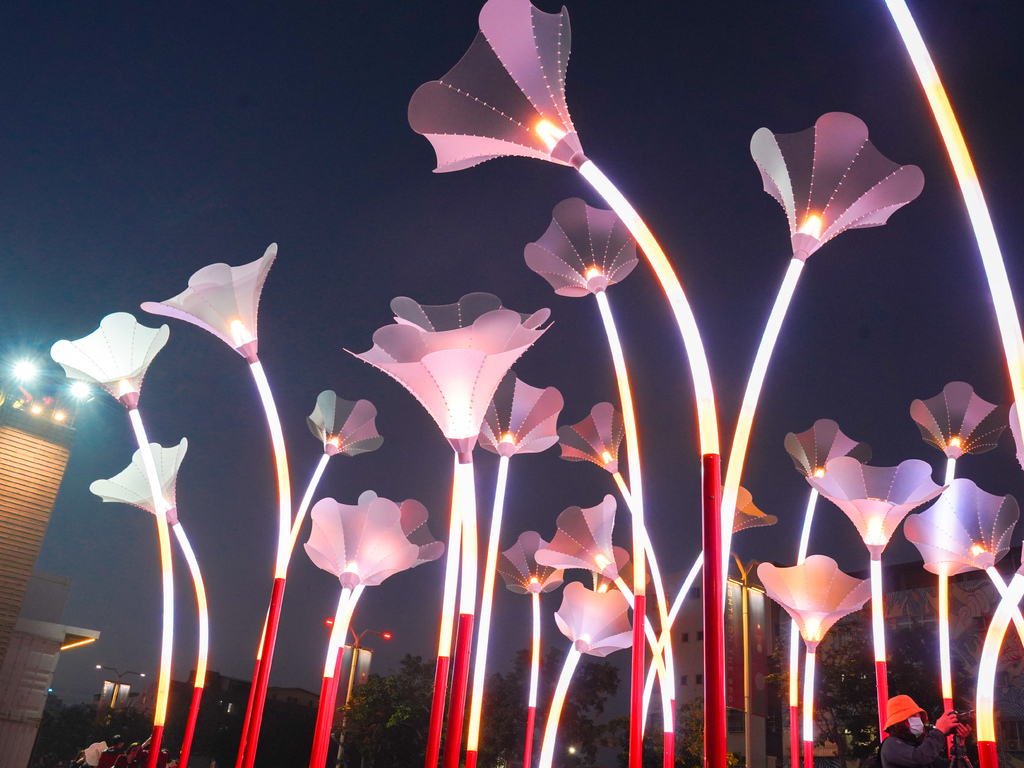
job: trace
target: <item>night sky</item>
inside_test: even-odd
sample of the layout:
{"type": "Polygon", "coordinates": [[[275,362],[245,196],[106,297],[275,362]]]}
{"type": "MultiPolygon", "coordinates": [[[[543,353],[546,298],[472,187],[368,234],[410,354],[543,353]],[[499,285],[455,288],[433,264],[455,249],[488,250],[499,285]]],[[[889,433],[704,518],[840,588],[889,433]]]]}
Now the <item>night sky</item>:
{"type": "MultiPolygon", "coordinates": [[[[85,336],[110,312],[129,311],[150,327],[163,323],[137,306],[179,294],[192,273],[210,263],[244,264],[280,244],[260,305],[260,352],[284,422],[297,501],[322,450],[304,424],[320,390],[375,403],[384,446],[373,454],[332,459],[318,494],[351,504],[367,488],[398,501],[414,497],[429,507],[434,535],[446,535],[452,452],[424,410],[394,381],[345,352],[367,350],[395,295],[441,305],[472,291],[490,291],[519,312],[551,307],[554,325],[515,368],[527,384],[558,387],[567,401],[560,423],[575,424],[598,402],[617,398],[609,357],[594,300],[560,298],[522,260],[523,247],[544,233],[555,204],[572,195],[602,204],[570,168],[524,159],[501,159],[458,173],[434,174],[433,148],[407,126],[406,107],[416,86],[447,73],[476,35],[479,3],[276,4],[7,4],[0,13],[4,82],[0,95],[0,351],[4,365],[28,354],[44,361],[54,340],[85,336]]],[[[944,457],[922,441],[908,412],[912,399],[934,397],[948,381],[965,380],[987,401],[1008,402],[1010,391],[989,295],[964,207],[925,100],[883,2],[692,3],[579,1],[570,6],[573,41],[566,96],[585,151],[620,187],[659,238],[691,299],[709,353],[725,450],[757,341],[791,254],[785,215],[763,189],[748,148],[753,131],[799,132],[827,111],[849,111],[867,122],[873,143],[891,160],[923,168],[925,192],[882,227],[844,233],[809,259],[768,373],[743,483],[778,525],[734,538],[741,558],[793,563],[807,489],[783,448],[784,435],[827,417],[873,448],[875,465],[923,457],[942,472],[944,457]]],[[[168,446],[187,436],[190,448],[179,476],[178,509],[205,573],[212,614],[211,669],[247,679],[270,592],[276,531],[276,483],[264,419],[245,361],[214,336],[171,320],[171,337],[146,377],[140,406],[152,439],[168,446]]],[[[99,502],[87,486],[126,467],[135,447],[125,411],[101,395],[79,412],[76,443],[36,568],[74,579],[64,622],[101,631],[99,643],[63,654],[53,688],[65,701],[88,700],[102,682],[95,663],[156,674],[159,651],[159,566],[154,520],[135,508],[99,502]]],[[[913,5],[973,154],[1019,301],[1023,300],[1021,10],[1016,2],[951,1],[913,5]]],[[[689,568],[699,545],[699,464],[692,392],[678,334],[650,270],[643,265],[608,293],[626,346],[639,412],[649,524],[665,573],[689,568]]],[[[564,462],[552,451],[512,459],[503,548],[529,528],[550,539],[557,514],[569,505],[593,506],[614,489],[610,476],[591,465],[564,462]]],[[[271,683],[317,690],[339,584],[310,562],[299,546],[293,559],[271,683]]],[[[375,669],[386,672],[406,653],[435,655],[443,565],[438,561],[366,591],[352,623],[355,629],[391,630],[395,639],[376,648],[375,669]]],[[[839,510],[822,501],[810,551],[834,556],[847,572],[867,567],[866,551],[839,510]]],[[[958,470],[989,492],[1024,494],[1009,432],[994,452],[964,458],[958,470]]],[[[500,669],[528,642],[529,601],[499,587],[491,668],[500,669]]],[[[194,663],[195,633],[190,580],[179,559],[175,676],[183,680],[194,663]]],[[[480,518],[488,515],[497,460],[477,450],[480,518]]],[[[900,531],[885,554],[886,563],[917,558],[900,531]]],[[[628,518],[620,512],[617,543],[628,545],[628,518]]],[[[565,643],[549,621],[547,642],[565,643]]]]}

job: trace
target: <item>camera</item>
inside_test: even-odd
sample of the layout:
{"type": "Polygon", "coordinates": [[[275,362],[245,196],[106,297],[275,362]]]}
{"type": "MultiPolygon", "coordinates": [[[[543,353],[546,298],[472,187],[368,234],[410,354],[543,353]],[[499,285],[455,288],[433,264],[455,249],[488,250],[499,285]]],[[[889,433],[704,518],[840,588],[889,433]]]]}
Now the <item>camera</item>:
{"type": "Polygon", "coordinates": [[[965,723],[969,722],[974,719],[975,711],[973,710],[953,710],[953,714],[955,714],[959,723],[965,723]]]}

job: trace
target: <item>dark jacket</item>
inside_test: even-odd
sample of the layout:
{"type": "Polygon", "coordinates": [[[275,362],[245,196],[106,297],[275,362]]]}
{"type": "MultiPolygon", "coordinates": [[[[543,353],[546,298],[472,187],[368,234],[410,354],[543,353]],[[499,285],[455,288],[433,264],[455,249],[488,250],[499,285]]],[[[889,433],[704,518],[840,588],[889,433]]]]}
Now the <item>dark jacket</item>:
{"type": "Polygon", "coordinates": [[[941,731],[930,727],[923,737],[918,740],[910,737],[891,735],[882,742],[880,753],[882,768],[948,768],[948,756],[945,737],[941,731]]]}

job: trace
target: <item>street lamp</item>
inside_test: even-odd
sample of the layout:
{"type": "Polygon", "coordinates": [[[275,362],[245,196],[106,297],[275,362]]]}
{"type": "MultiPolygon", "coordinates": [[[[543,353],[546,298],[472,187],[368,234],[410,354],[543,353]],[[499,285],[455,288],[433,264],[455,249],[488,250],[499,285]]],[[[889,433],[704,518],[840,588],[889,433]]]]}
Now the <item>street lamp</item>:
{"type": "Polygon", "coordinates": [[[112,667],[96,664],[95,668],[112,672],[116,678],[113,682],[113,690],[111,698],[110,709],[117,709],[117,701],[123,678],[128,675],[135,675],[141,677],[146,677],[145,673],[128,670],[121,672],[112,667]]]}
{"type": "MultiPolygon", "coordinates": [[[[367,629],[357,634],[350,627],[349,631],[354,637],[350,662],[350,669],[346,695],[344,702],[344,711],[341,724],[339,728],[337,737],[338,747],[336,761],[336,768],[340,768],[343,764],[344,744],[344,736],[347,719],[347,710],[354,685],[355,673],[358,663],[359,651],[364,648],[360,643],[363,637],[368,634],[375,634],[388,641],[393,638],[390,632],[367,629]]],[[[333,625],[333,619],[327,619],[327,625],[333,625]]],[[[372,653],[372,649],[365,649],[372,653]]]]}

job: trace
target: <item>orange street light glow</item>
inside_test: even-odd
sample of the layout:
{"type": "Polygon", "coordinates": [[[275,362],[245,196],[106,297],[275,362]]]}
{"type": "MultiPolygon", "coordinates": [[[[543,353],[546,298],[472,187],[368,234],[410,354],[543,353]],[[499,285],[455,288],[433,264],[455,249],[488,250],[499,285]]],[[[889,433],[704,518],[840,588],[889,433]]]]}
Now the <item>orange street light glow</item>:
{"type": "Polygon", "coordinates": [[[31,413],[38,415],[42,412],[42,407],[38,405],[33,405],[30,409],[31,413]]]}

